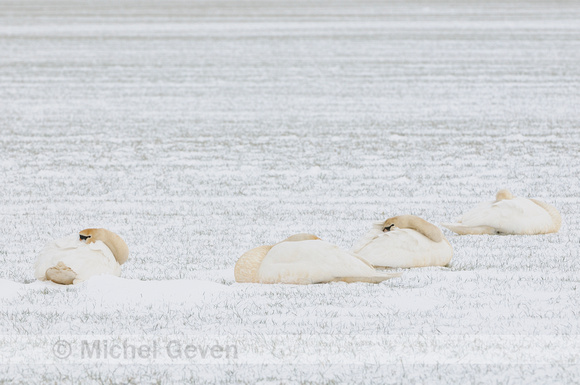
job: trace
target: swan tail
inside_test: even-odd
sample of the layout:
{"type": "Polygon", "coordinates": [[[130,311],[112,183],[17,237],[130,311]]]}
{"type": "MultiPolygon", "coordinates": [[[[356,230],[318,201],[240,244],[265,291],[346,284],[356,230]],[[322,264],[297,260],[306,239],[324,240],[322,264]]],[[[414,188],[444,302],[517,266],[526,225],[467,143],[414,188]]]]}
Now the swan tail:
{"type": "Polygon", "coordinates": [[[339,277],[334,280],[335,281],[350,283],[360,282],[369,283],[378,283],[394,278],[399,277],[403,274],[399,272],[397,273],[376,273],[370,276],[352,277],[339,277]]]}
{"type": "Polygon", "coordinates": [[[493,227],[487,226],[472,226],[474,227],[465,226],[459,223],[442,223],[441,225],[446,228],[460,235],[481,235],[486,234],[490,235],[499,233],[493,227]]]}
{"type": "Polygon", "coordinates": [[[48,269],[45,274],[47,279],[58,284],[68,285],[73,284],[77,276],[76,272],[74,272],[71,268],[67,266],[62,262],[58,262],[56,266],[48,269]]]}

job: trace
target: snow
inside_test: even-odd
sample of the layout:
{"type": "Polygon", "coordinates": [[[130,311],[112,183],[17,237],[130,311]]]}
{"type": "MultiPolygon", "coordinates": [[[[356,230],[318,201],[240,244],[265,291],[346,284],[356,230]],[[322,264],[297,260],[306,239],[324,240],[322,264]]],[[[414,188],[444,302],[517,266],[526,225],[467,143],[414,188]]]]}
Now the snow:
{"type": "Polygon", "coordinates": [[[0,3],[0,343],[0,382],[17,383],[354,383],[575,383],[580,377],[579,353],[580,211],[580,130],[580,7],[575,2],[419,2],[259,2],[254,0],[205,2],[103,1],[98,3],[28,0],[0,3]],[[449,268],[408,269],[403,276],[377,285],[337,283],[311,286],[235,284],[232,274],[236,259],[250,248],[279,241],[294,233],[308,232],[348,250],[373,222],[403,214],[415,214],[435,223],[449,222],[483,201],[492,200],[499,188],[509,188],[515,196],[541,198],[561,210],[563,223],[559,233],[539,236],[458,236],[443,230],[455,251],[449,268]],[[88,227],[104,227],[119,233],[130,247],[130,260],[122,266],[122,278],[98,277],[70,288],[33,280],[33,263],[45,243],[88,227]],[[160,348],[157,357],[81,357],[82,341],[115,343],[160,348]],[[225,358],[186,358],[187,345],[203,348],[235,345],[238,355],[225,358]],[[179,346],[179,356],[169,357],[166,346],[179,346]],[[68,343],[72,355],[59,358],[68,343]]]}
{"type": "Polygon", "coordinates": [[[3,279],[0,279],[0,299],[4,300],[8,300],[17,297],[20,292],[24,289],[24,285],[20,283],[15,282],[3,279]]]}
{"type": "Polygon", "coordinates": [[[230,287],[209,281],[185,280],[147,281],[132,279],[127,279],[106,275],[101,275],[87,281],[85,294],[91,302],[107,306],[112,304],[126,306],[142,306],[166,303],[179,305],[186,303],[190,305],[208,300],[217,293],[225,291],[230,287]]]}

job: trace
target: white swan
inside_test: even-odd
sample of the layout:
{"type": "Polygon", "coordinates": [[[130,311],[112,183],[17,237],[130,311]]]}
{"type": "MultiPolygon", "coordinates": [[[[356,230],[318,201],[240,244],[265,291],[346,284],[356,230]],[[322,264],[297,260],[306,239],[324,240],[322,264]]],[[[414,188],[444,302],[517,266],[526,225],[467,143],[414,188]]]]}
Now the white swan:
{"type": "Polygon", "coordinates": [[[95,275],[108,274],[120,276],[121,270],[121,265],[127,261],[129,252],[127,245],[120,236],[106,229],[86,229],[77,234],[73,234],[50,242],[41,250],[35,263],[35,277],[40,280],[49,280],[61,284],[75,284],[86,280],[95,275]]]}
{"type": "Polygon", "coordinates": [[[561,216],[556,208],[544,202],[534,199],[528,199],[520,197],[515,197],[506,189],[497,192],[495,201],[481,203],[478,207],[468,212],[458,219],[457,223],[446,223],[441,225],[461,235],[470,234],[513,234],[528,235],[552,233],[557,232],[561,225],[561,216]]]}
{"type": "Polygon", "coordinates": [[[383,222],[375,223],[370,231],[358,240],[352,251],[366,260],[375,267],[391,267],[404,268],[434,266],[444,266],[449,263],[453,255],[453,249],[438,227],[416,216],[410,215],[404,215],[390,218],[383,222]]]}
{"type": "Polygon", "coordinates": [[[401,275],[401,273],[379,273],[369,263],[352,253],[341,249],[337,246],[321,240],[316,236],[309,234],[296,234],[273,246],[262,246],[252,249],[241,256],[235,265],[234,274],[237,282],[246,283],[262,283],[309,284],[339,281],[348,282],[361,282],[378,283],[401,275]]]}

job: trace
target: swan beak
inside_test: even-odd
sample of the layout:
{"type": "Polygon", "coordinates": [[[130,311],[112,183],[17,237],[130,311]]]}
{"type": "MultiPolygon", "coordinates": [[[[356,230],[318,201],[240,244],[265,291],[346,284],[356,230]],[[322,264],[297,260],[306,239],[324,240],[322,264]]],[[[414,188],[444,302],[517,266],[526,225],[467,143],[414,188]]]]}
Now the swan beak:
{"type": "Polygon", "coordinates": [[[88,236],[80,234],[79,236],[81,241],[85,241],[89,238],[91,237],[89,236],[88,236]]]}

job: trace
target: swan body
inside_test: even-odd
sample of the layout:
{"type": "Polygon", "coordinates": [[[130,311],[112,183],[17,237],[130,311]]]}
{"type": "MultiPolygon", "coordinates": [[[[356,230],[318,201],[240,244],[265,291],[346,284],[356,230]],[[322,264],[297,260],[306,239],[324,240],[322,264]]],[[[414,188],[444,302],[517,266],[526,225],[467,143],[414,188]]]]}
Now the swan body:
{"type": "Polygon", "coordinates": [[[405,268],[435,266],[446,266],[453,257],[453,249],[438,227],[416,216],[406,215],[388,219],[384,222],[375,223],[369,232],[362,237],[351,250],[366,260],[375,267],[390,267],[405,268]]]}
{"type": "Polygon", "coordinates": [[[528,199],[521,197],[515,197],[507,190],[501,190],[497,193],[495,201],[484,202],[458,219],[457,223],[447,223],[441,225],[461,235],[470,234],[509,234],[530,235],[552,233],[557,232],[561,225],[561,216],[556,208],[544,202],[534,199],[528,199]]]}
{"type": "Polygon", "coordinates": [[[321,240],[315,236],[308,234],[298,234],[272,246],[261,246],[251,250],[242,255],[236,264],[234,271],[236,282],[258,283],[311,284],[339,281],[348,282],[363,282],[376,283],[402,275],[398,273],[379,273],[366,261],[353,253],[341,249],[337,246],[321,240]]]}
{"type": "Polygon", "coordinates": [[[35,277],[40,280],[49,280],[61,284],[76,284],[84,281],[96,275],[107,274],[121,276],[121,264],[128,259],[128,248],[122,239],[117,235],[105,229],[86,229],[77,234],[73,234],[47,243],[40,252],[34,266],[35,270],[35,277]]]}

